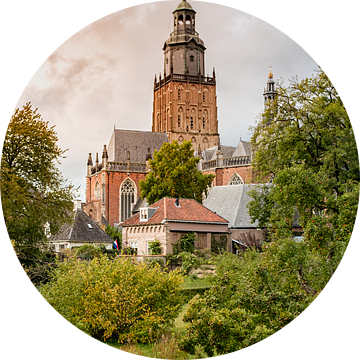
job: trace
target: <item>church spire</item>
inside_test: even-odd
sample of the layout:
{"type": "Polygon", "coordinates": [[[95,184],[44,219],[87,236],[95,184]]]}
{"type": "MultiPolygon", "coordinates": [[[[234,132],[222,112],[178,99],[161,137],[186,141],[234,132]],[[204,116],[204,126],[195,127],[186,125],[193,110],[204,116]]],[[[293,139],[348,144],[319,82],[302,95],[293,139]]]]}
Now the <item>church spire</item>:
{"type": "Polygon", "coordinates": [[[275,86],[275,82],[273,78],[272,67],[270,63],[269,69],[268,80],[266,84],[266,88],[264,90],[264,95],[263,93],[264,99],[264,103],[266,104],[268,100],[274,100],[274,99],[277,94],[275,86]]]}

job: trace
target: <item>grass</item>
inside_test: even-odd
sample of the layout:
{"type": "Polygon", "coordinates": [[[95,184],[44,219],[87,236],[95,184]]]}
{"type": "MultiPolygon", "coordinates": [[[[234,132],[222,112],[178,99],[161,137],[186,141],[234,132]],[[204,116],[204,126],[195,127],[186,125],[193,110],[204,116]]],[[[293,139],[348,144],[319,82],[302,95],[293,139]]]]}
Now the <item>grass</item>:
{"type": "Polygon", "coordinates": [[[184,290],[185,289],[206,288],[210,287],[212,285],[208,282],[207,282],[206,278],[199,278],[196,276],[191,275],[186,277],[184,282],[185,284],[184,290]]]}
{"type": "Polygon", "coordinates": [[[194,359],[207,358],[207,355],[199,348],[194,355],[189,354],[179,349],[177,340],[181,333],[185,331],[185,324],[183,321],[183,317],[187,309],[188,305],[186,304],[181,307],[178,317],[175,319],[173,328],[152,344],[128,344],[120,345],[112,343],[106,343],[121,350],[137,355],[153,358],[175,360],[181,360],[194,359]]]}

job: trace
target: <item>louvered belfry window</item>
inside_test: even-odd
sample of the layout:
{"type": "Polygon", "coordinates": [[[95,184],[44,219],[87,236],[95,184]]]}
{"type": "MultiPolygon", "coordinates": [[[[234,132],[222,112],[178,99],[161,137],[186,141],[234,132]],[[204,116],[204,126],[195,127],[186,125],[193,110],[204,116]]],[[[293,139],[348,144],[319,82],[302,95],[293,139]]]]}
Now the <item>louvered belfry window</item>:
{"type": "Polygon", "coordinates": [[[124,181],[121,187],[120,192],[121,209],[120,220],[122,222],[131,217],[131,209],[132,205],[134,202],[134,187],[132,182],[129,179],[124,181]]]}

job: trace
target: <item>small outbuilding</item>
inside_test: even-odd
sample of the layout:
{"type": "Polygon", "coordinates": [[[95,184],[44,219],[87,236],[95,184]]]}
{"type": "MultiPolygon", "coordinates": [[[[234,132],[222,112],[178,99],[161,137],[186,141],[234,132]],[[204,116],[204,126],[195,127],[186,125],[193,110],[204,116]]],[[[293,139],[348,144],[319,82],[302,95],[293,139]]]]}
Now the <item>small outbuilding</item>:
{"type": "Polygon", "coordinates": [[[210,249],[212,240],[219,240],[221,235],[225,234],[227,241],[227,250],[231,252],[231,244],[230,233],[228,229],[228,221],[196,201],[191,199],[164,198],[149,206],[140,208],[138,213],[133,216],[122,223],[122,244],[123,248],[128,247],[135,249],[138,255],[150,255],[150,249],[149,245],[156,240],[160,242],[162,251],[161,255],[173,254],[173,248],[172,244],[176,243],[183,234],[194,232],[196,235],[195,247],[199,249],[210,249]]]}

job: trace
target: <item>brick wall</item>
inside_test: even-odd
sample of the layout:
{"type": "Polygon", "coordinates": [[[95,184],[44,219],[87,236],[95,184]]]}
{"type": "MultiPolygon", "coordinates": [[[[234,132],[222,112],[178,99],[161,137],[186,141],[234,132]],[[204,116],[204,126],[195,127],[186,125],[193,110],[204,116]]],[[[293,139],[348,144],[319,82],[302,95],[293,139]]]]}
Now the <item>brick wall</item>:
{"type": "Polygon", "coordinates": [[[160,242],[162,249],[162,255],[167,255],[169,246],[168,247],[167,241],[169,238],[166,225],[153,225],[149,226],[141,226],[127,227],[123,228],[122,247],[129,247],[131,242],[137,242],[138,250],[138,255],[147,255],[147,242],[157,240],[160,242]]]}
{"type": "Polygon", "coordinates": [[[107,198],[109,199],[106,208],[107,219],[112,227],[115,223],[119,223],[120,208],[120,200],[119,198],[121,185],[125,179],[130,178],[135,184],[135,203],[140,196],[139,181],[144,180],[146,176],[146,173],[129,173],[129,175],[125,172],[110,172],[109,177],[109,186],[107,198]]]}
{"type": "Polygon", "coordinates": [[[217,186],[229,185],[229,182],[232,175],[236,173],[239,175],[246,184],[252,183],[252,170],[251,165],[247,166],[232,167],[226,168],[217,168],[216,171],[216,176],[215,181],[217,186]]]}
{"type": "Polygon", "coordinates": [[[122,172],[110,171],[109,173],[106,171],[102,171],[101,173],[95,174],[87,178],[87,192],[86,196],[87,202],[84,207],[85,213],[89,215],[92,213],[92,217],[95,221],[99,221],[101,217],[101,212],[103,214],[111,226],[119,222],[120,202],[119,198],[121,185],[125,179],[129,178],[135,183],[135,203],[140,196],[139,181],[144,180],[147,174],[145,173],[132,173],[122,172]],[[98,180],[100,187],[100,200],[95,200],[95,185],[98,180]],[[105,193],[106,199],[105,203],[102,203],[102,191],[103,183],[105,186],[105,193]]]}

